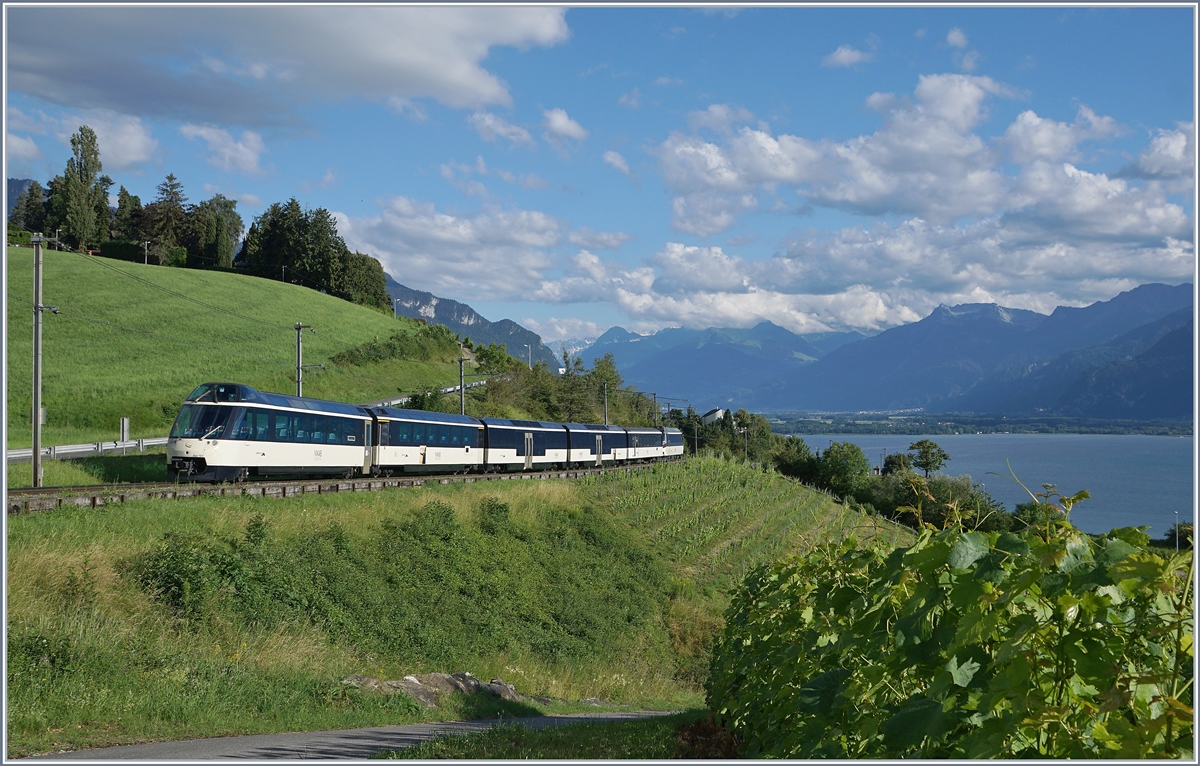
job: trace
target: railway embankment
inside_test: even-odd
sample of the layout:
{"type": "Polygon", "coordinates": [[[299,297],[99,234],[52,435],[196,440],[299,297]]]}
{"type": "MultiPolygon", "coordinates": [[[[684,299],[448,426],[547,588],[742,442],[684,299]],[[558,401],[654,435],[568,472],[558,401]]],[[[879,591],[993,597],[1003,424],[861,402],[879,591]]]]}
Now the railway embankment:
{"type": "Polygon", "coordinates": [[[285,495],[215,494],[171,500],[126,498],[125,502],[8,516],[8,728],[10,757],[65,749],[225,735],[338,729],[437,720],[595,711],[595,705],[559,700],[602,700],[625,709],[683,709],[702,706],[709,647],[721,624],[729,586],[756,564],[836,537],[907,535],[762,468],[704,458],[563,480],[427,481],[419,486],[285,495]],[[446,695],[430,709],[410,697],[342,683],[352,675],[388,680],[463,668],[513,685],[527,699],[509,700],[492,694],[446,695]]]}

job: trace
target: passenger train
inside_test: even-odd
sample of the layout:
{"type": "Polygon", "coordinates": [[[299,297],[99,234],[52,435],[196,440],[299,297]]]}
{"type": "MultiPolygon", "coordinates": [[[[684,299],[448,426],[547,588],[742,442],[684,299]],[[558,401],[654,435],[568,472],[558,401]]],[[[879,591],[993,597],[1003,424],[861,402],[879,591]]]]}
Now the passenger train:
{"type": "Polygon", "coordinates": [[[273,476],[375,476],[402,473],[434,473],[516,471],[607,465],[681,457],[684,451],[682,433],[674,428],[642,428],[475,417],[386,407],[370,407],[258,391],[246,385],[231,383],[204,383],[186,398],[170,432],[167,447],[168,476],[175,480],[221,482],[273,476]]]}

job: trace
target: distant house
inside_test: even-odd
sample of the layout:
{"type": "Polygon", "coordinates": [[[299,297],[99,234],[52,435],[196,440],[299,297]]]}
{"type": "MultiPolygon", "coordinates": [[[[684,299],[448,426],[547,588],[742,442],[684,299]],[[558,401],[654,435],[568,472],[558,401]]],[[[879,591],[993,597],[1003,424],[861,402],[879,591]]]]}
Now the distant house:
{"type": "Polygon", "coordinates": [[[701,421],[704,426],[720,420],[724,417],[725,410],[720,408],[715,408],[701,416],[701,421]]]}

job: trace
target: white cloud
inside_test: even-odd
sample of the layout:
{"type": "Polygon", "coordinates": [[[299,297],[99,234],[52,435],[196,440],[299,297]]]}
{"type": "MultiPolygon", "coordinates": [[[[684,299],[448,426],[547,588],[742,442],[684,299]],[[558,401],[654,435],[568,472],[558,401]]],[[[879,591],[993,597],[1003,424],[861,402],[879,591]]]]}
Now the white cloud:
{"type": "Polygon", "coordinates": [[[543,111],[544,123],[549,139],[566,138],[582,141],[588,137],[589,132],[578,123],[570,118],[561,107],[543,111]]]}
{"type": "Polygon", "coordinates": [[[981,54],[976,50],[971,50],[961,54],[961,56],[956,55],[955,58],[957,65],[963,71],[968,72],[972,72],[977,68],[981,58],[981,54]]]}
{"type": "Polygon", "coordinates": [[[653,81],[653,85],[660,86],[680,85],[683,81],[680,78],[665,76],[660,76],[653,81]]]}
{"type": "Polygon", "coordinates": [[[254,125],[299,124],[302,105],[313,98],[338,100],[355,97],[379,101],[431,98],[456,109],[512,104],[507,84],[481,66],[493,47],[555,46],[570,37],[563,8],[536,7],[262,6],[177,8],[173,7],[40,7],[17,8],[8,18],[8,87],[64,106],[106,109],[119,113],[172,118],[182,122],[254,125]],[[37,30],[54,29],[58,38],[105,40],[104,57],[85,46],[47,48],[37,30]],[[178,66],[185,61],[208,62],[202,66],[178,66]]]}
{"type": "Polygon", "coordinates": [[[533,173],[520,175],[519,184],[522,188],[529,189],[543,189],[549,187],[549,181],[533,173]]]}
{"type": "Polygon", "coordinates": [[[105,171],[133,169],[154,159],[158,149],[158,143],[151,136],[149,127],[142,123],[139,117],[115,113],[107,110],[89,110],[76,117],[65,118],[62,123],[64,142],[69,134],[77,132],[79,126],[86,124],[95,131],[103,165],[105,171]]]}
{"type": "Polygon", "coordinates": [[[619,96],[618,103],[633,108],[638,108],[640,105],[641,92],[636,87],[629,93],[619,96]]]}
{"type": "Polygon", "coordinates": [[[388,105],[395,111],[415,122],[423,122],[428,118],[428,114],[425,108],[420,104],[410,99],[397,96],[392,96],[387,99],[388,105]]]}
{"type": "Polygon", "coordinates": [[[728,134],[734,124],[751,122],[754,115],[743,107],[735,107],[728,104],[712,104],[706,110],[689,112],[688,117],[689,126],[694,130],[701,128],[708,128],[722,134],[728,134]]]}
{"type": "Polygon", "coordinates": [[[259,160],[262,153],[266,151],[265,145],[260,135],[252,131],[243,131],[240,140],[236,140],[228,131],[209,126],[185,125],[180,128],[181,134],[189,139],[201,138],[205,140],[210,151],[209,164],[226,171],[236,169],[243,173],[251,175],[260,174],[259,160]]]}
{"type": "Polygon", "coordinates": [[[8,161],[17,160],[24,160],[29,161],[39,159],[43,156],[35,141],[30,138],[19,136],[10,132],[6,134],[5,148],[8,161]]]}
{"type": "Polygon", "coordinates": [[[624,157],[616,151],[609,150],[604,153],[603,157],[603,161],[627,176],[632,176],[630,169],[624,157]]]}
{"type": "Polygon", "coordinates": [[[1191,122],[1179,124],[1176,129],[1170,130],[1161,129],[1157,130],[1148,148],[1140,154],[1135,168],[1125,171],[1125,175],[1140,177],[1162,179],[1183,179],[1189,181],[1194,175],[1195,161],[1194,126],[1191,122]]]}
{"type": "Polygon", "coordinates": [[[967,36],[961,29],[956,27],[951,29],[947,35],[946,40],[947,44],[953,47],[960,48],[966,48],[969,44],[967,36]]]}
{"type": "Polygon", "coordinates": [[[536,289],[552,264],[548,250],[561,242],[561,225],[556,218],[538,211],[514,210],[493,210],[472,215],[437,211],[434,205],[396,196],[383,205],[378,216],[359,218],[337,213],[338,229],[350,248],[372,254],[380,260],[386,271],[413,287],[464,300],[516,300],[536,289]]]}
{"type": "Polygon", "coordinates": [[[466,119],[474,127],[482,139],[488,142],[493,142],[498,138],[504,138],[514,144],[534,145],[535,141],[527,130],[511,123],[496,115],[486,112],[475,112],[466,119]]]}
{"type": "Polygon", "coordinates": [[[521,324],[538,334],[546,342],[568,339],[597,338],[610,328],[609,326],[598,324],[592,321],[568,317],[551,317],[544,320],[525,318],[521,320],[521,324]]]}
{"type": "Polygon", "coordinates": [[[844,45],[837,48],[833,53],[829,54],[822,59],[822,66],[827,67],[845,67],[852,66],[859,63],[871,60],[872,56],[866,52],[860,51],[848,45],[844,45]]]}
{"type": "Polygon", "coordinates": [[[1119,134],[1119,127],[1111,117],[1101,117],[1086,106],[1080,106],[1075,122],[1070,124],[1042,118],[1030,109],[1021,113],[1005,132],[1003,141],[1008,147],[1011,159],[1018,164],[1027,164],[1036,160],[1056,161],[1075,158],[1077,145],[1085,140],[1108,138],[1119,134]]]}
{"type": "Polygon", "coordinates": [[[573,245],[592,250],[602,250],[617,249],[632,238],[629,234],[622,232],[596,232],[584,226],[579,229],[571,232],[568,236],[568,242],[573,245]]]}

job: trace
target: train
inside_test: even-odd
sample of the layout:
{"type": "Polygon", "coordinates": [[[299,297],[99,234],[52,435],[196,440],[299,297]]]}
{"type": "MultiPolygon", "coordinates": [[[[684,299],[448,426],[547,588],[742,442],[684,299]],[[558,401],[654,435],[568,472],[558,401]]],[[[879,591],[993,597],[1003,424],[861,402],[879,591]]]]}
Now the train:
{"type": "Polygon", "coordinates": [[[684,450],[682,431],[674,428],[627,427],[468,416],[380,406],[366,406],[259,391],[245,384],[212,382],[201,384],[187,396],[170,430],[166,452],[168,476],[175,481],[216,482],[244,481],[256,477],[373,477],[409,473],[449,473],[544,470],[621,464],[682,458],[684,450]]]}

